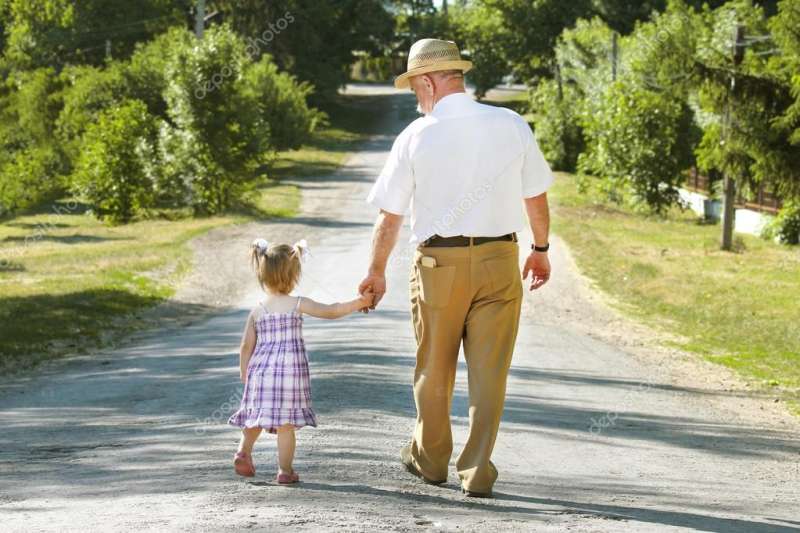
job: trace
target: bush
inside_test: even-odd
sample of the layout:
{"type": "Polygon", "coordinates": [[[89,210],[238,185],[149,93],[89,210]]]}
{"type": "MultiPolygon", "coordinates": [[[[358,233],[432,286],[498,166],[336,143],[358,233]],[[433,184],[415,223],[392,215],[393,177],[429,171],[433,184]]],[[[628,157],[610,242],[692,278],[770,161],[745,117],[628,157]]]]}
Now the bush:
{"type": "Polygon", "coordinates": [[[118,63],[113,63],[104,69],[90,66],[74,66],[66,68],[61,74],[61,79],[65,87],[63,94],[63,108],[57,119],[58,137],[73,166],[76,164],[82,150],[82,137],[88,126],[97,122],[101,113],[121,102],[126,97],[126,87],[118,63]]]}
{"type": "Polygon", "coordinates": [[[392,57],[386,56],[373,56],[363,53],[357,55],[358,58],[351,68],[351,76],[354,80],[361,81],[366,81],[389,82],[394,77],[392,57]]]}
{"type": "Polygon", "coordinates": [[[129,221],[141,209],[151,205],[154,194],[153,180],[147,171],[155,155],[153,142],[156,134],[155,122],[142,101],[128,100],[118,106],[112,107],[100,113],[97,123],[89,125],[82,140],[83,147],[76,170],[72,177],[72,188],[77,195],[89,203],[98,216],[116,223],[129,221]]]}
{"type": "Polygon", "coordinates": [[[55,137],[55,121],[61,107],[61,85],[53,69],[44,68],[31,71],[13,73],[0,88],[0,215],[5,215],[16,210],[29,208],[58,196],[63,190],[63,175],[66,171],[66,160],[55,137]]]}
{"type": "Polygon", "coordinates": [[[500,13],[479,3],[469,7],[462,7],[454,6],[450,20],[454,33],[455,38],[469,55],[469,59],[473,62],[473,69],[467,73],[467,79],[474,84],[476,97],[481,98],[492,88],[500,83],[504,77],[512,70],[506,59],[506,52],[511,46],[513,40],[512,36],[505,26],[500,13]]]}
{"type": "Polygon", "coordinates": [[[206,32],[202,41],[175,53],[170,62],[167,76],[170,81],[165,92],[169,116],[175,127],[164,128],[161,137],[171,156],[166,181],[171,183],[182,182],[189,193],[191,206],[199,213],[218,213],[230,206],[253,185],[257,177],[255,170],[268,161],[270,148],[270,126],[257,111],[260,105],[253,90],[245,90],[252,81],[242,79],[249,60],[245,52],[245,44],[226,26],[217,26],[206,32]]]}
{"type": "Polygon", "coordinates": [[[0,216],[4,216],[19,210],[27,209],[57,198],[63,190],[63,181],[59,173],[61,169],[61,157],[55,150],[45,147],[32,147],[14,152],[6,162],[0,166],[0,216]]]}
{"type": "Polygon", "coordinates": [[[777,238],[780,243],[794,245],[800,244],[800,200],[795,199],[785,202],[777,217],[770,222],[764,229],[762,236],[769,239],[773,239],[777,238]]]}
{"type": "Polygon", "coordinates": [[[585,145],[579,110],[581,104],[580,99],[575,88],[570,85],[564,87],[560,96],[557,82],[550,80],[539,84],[531,96],[530,105],[534,118],[534,123],[537,140],[545,157],[556,170],[571,171],[576,170],[579,155],[584,151],[585,145]]]}
{"type": "Polygon", "coordinates": [[[260,117],[269,126],[271,146],[277,150],[296,149],[309,138],[318,122],[323,116],[319,111],[308,107],[306,99],[313,91],[313,87],[306,82],[298,83],[292,75],[280,72],[269,56],[264,55],[258,63],[245,65],[241,86],[246,98],[256,101],[260,117]]]}
{"type": "Polygon", "coordinates": [[[120,70],[125,82],[127,97],[143,101],[152,115],[163,119],[167,119],[167,106],[164,97],[164,93],[168,84],[167,68],[175,51],[187,49],[195,44],[195,36],[182,28],[176,27],[160,35],[151,41],[143,44],[138,44],[129,61],[125,62],[120,70]]]}
{"type": "Polygon", "coordinates": [[[683,171],[692,165],[693,115],[685,102],[624,82],[615,82],[605,93],[598,113],[586,115],[584,125],[589,150],[579,158],[580,173],[603,177],[602,187],[612,200],[619,201],[630,193],[635,204],[644,204],[652,211],[660,213],[679,201],[678,189],[683,179],[683,171]]]}

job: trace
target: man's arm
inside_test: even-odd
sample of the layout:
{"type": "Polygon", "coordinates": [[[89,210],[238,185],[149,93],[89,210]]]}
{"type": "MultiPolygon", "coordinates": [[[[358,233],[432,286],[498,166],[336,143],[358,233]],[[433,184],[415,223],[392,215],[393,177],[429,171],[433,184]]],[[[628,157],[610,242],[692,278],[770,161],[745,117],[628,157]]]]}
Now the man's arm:
{"type": "MultiPolygon", "coordinates": [[[[536,246],[545,246],[549,244],[549,229],[550,221],[547,194],[543,193],[537,196],[525,199],[524,203],[536,246]]],[[[532,250],[525,263],[522,275],[527,281],[528,273],[532,271],[530,290],[538,289],[550,279],[551,269],[547,252],[537,252],[532,250]]]]}
{"type": "Polygon", "coordinates": [[[382,298],[386,291],[385,272],[389,257],[398,239],[399,232],[403,221],[403,216],[381,210],[374,227],[370,265],[366,277],[359,286],[359,293],[363,294],[371,289],[373,293],[373,302],[369,309],[374,309],[382,298]]]}

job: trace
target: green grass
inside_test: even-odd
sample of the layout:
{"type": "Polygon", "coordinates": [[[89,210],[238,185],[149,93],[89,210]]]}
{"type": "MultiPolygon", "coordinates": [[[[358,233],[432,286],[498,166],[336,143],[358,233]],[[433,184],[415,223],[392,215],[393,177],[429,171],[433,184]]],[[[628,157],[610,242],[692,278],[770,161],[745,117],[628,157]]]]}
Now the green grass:
{"type": "Polygon", "coordinates": [[[529,123],[533,123],[533,116],[530,112],[530,103],[528,91],[508,90],[510,91],[494,90],[482,100],[482,103],[509,108],[523,116],[529,123]]]}
{"type": "Polygon", "coordinates": [[[190,267],[189,240],[211,229],[236,222],[277,217],[293,217],[299,209],[300,195],[298,187],[281,180],[335,171],[353,149],[375,129],[375,105],[367,100],[347,97],[332,104],[330,124],[316,132],[310,142],[298,150],[281,153],[269,172],[270,178],[245,198],[241,206],[222,216],[194,218],[183,212],[154,213],[152,218],[118,226],[109,226],[84,213],[80,206],[65,199],[28,214],[0,222],[0,372],[29,368],[42,360],[103,345],[129,330],[137,322],[126,319],[169,298],[190,267]]]}
{"type": "Polygon", "coordinates": [[[662,330],[678,334],[681,340],[673,341],[678,347],[734,369],[755,384],[781,392],[796,403],[800,396],[800,249],[775,244],[756,237],[737,234],[737,253],[719,251],[720,226],[704,224],[690,211],[673,210],[664,218],[645,216],[605,203],[597,193],[579,194],[575,178],[560,173],[551,192],[553,203],[553,230],[569,244],[581,269],[604,291],[613,296],[621,310],[662,330]]]}

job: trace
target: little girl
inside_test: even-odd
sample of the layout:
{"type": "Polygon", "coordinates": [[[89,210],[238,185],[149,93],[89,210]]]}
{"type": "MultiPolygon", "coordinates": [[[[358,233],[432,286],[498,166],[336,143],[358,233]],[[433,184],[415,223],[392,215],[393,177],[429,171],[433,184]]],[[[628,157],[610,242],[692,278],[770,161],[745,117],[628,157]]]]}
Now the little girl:
{"type": "Polygon", "coordinates": [[[302,334],[303,314],[330,319],[339,318],[372,305],[372,294],[368,293],[345,303],[323,304],[308,298],[288,295],[298,283],[301,272],[301,261],[308,252],[305,239],[292,246],[284,244],[272,245],[263,239],[258,239],[251,245],[251,258],[261,286],[266,294],[264,300],[249,314],[240,347],[240,376],[245,386],[240,407],[229,419],[229,424],[242,428],[242,437],[234,459],[235,473],[249,478],[256,474],[251,451],[263,429],[277,435],[279,470],[276,482],[283,484],[297,483],[300,477],[292,468],[295,448],[295,429],[308,425],[317,426],[316,418],[311,402],[308,361],[302,334]]]}

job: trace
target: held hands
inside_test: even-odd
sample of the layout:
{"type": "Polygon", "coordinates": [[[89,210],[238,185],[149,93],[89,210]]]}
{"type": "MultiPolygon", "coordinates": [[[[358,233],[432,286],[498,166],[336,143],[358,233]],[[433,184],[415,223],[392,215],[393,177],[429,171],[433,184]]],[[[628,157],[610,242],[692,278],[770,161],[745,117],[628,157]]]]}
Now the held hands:
{"type": "Polygon", "coordinates": [[[373,305],[374,293],[372,288],[368,287],[364,292],[360,294],[358,299],[359,305],[358,310],[362,312],[366,312],[369,307],[373,305]]]}
{"type": "Polygon", "coordinates": [[[530,289],[532,291],[537,289],[544,285],[549,280],[551,272],[551,266],[546,252],[537,252],[533,251],[527,258],[523,269],[522,275],[523,279],[527,280],[529,272],[532,273],[530,289]]]}
{"type": "Polygon", "coordinates": [[[362,308],[362,312],[367,313],[371,310],[374,310],[382,298],[386,291],[386,280],[384,274],[369,273],[359,286],[358,291],[363,297],[370,296],[370,302],[362,308]]]}

